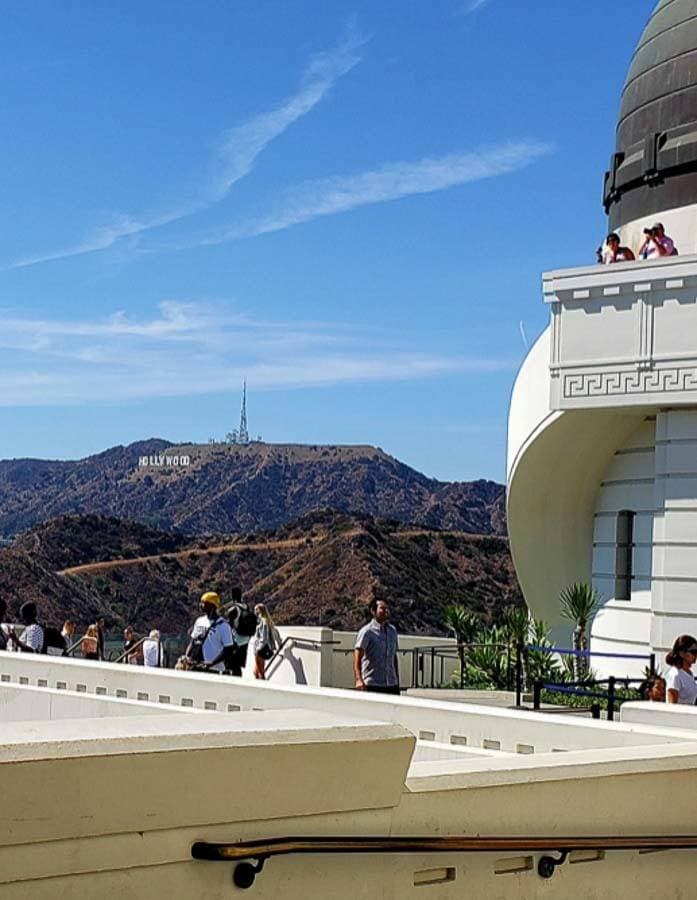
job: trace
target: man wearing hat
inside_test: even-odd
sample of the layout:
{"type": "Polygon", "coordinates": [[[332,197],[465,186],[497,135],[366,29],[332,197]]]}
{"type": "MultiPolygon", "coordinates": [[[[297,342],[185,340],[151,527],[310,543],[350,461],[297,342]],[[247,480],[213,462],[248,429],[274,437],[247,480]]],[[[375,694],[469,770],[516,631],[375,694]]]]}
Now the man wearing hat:
{"type": "Polygon", "coordinates": [[[196,619],[192,630],[190,642],[185,655],[200,667],[217,672],[223,672],[225,668],[224,659],[234,648],[234,639],[231,627],[220,613],[220,598],[217,593],[208,591],[201,596],[200,605],[203,614],[196,619]]]}
{"type": "Polygon", "coordinates": [[[638,254],[641,259],[652,259],[675,255],[677,255],[673,240],[666,235],[662,223],[657,222],[650,228],[644,229],[644,241],[640,249],[638,254]]]}

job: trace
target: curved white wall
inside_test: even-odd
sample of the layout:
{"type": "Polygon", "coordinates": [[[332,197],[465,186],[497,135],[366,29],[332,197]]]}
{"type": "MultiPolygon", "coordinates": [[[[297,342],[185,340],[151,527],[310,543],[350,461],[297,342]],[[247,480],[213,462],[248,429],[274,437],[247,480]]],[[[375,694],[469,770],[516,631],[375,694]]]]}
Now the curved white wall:
{"type": "MultiPolygon", "coordinates": [[[[593,651],[648,655],[651,651],[651,591],[654,506],[655,440],[656,423],[654,417],[648,417],[632,433],[622,447],[616,450],[603,476],[595,509],[593,536],[593,584],[605,602],[592,626],[592,647],[593,651]],[[635,513],[633,535],[633,580],[630,600],[616,600],[615,587],[618,512],[629,509],[635,513]]],[[[608,675],[640,677],[648,661],[607,659],[593,664],[593,668],[608,675]]]]}
{"type": "Polygon", "coordinates": [[[638,249],[643,243],[643,229],[659,221],[663,224],[666,232],[674,241],[681,256],[697,254],[697,205],[693,204],[688,206],[665,211],[627,223],[618,230],[623,244],[628,246],[636,253],[638,249]]]}
{"type": "Polygon", "coordinates": [[[533,614],[551,625],[556,640],[569,641],[570,625],[560,618],[558,597],[561,590],[574,581],[591,581],[594,512],[600,481],[615,451],[639,425],[646,413],[639,408],[607,410],[598,409],[555,412],[550,411],[549,328],[537,341],[523,364],[513,389],[509,414],[507,514],[511,550],[517,574],[526,601],[533,614]]]}

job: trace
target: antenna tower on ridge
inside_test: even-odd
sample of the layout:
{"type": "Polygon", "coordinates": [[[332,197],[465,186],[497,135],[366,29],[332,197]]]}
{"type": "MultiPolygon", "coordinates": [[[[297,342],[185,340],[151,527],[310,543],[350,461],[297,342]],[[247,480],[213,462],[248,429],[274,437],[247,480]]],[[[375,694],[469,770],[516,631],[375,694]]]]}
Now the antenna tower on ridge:
{"type": "Polygon", "coordinates": [[[238,435],[239,443],[244,444],[249,443],[249,436],[247,423],[246,402],[246,378],[243,383],[243,394],[240,419],[240,423],[238,435]]]}

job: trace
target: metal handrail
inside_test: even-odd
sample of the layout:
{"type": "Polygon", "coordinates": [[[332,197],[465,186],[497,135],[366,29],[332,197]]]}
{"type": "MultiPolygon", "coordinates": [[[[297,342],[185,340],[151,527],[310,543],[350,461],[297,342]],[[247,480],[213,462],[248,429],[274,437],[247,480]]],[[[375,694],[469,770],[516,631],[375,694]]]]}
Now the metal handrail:
{"type": "Polygon", "coordinates": [[[325,853],[339,854],[358,853],[531,852],[545,852],[538,862],[537,871],[542,878],[550,878],[558,866],[564,863],[570,851],[655,850],[697,849],[697,834],[687,835],[650,835],[628,836],[605,835],[569,836],[487,836],[471,835],[449,836],[393,837],[370,836],[366,837],[289,837],[232,843],[196,842],[191,847],[192,859],[207,861],[230,861],[238,863],[233,874],[234,883],[241,888],[250,888],[268,858],[281,855],[325,853]],[[549,856],[548,852],[560,853],[559,859],[549,856]],[[256,860],[256,865],[251,865],[250,860],[256,860]]]}
{"type": "Polygon", "coordinates": [[[150,638],[149,636],[145,636],[140,639],[130,648],[126,651],[122,652],[114,661],[116,663],[121,663],[126,658],[142,647],[142,646],[146,640],[155,640],[158,645],[158,667],[164,667],[164,662],[162,648],[164,643],[162,639],[150,638]]]}
{"type": "Polygon", "coordinates": [[[69,648],[67,648],[65,652],[66,656],[71,656],[75,650],[79,649],[87,636],[83,634],[78,640],[73,643],[69,648]]]}

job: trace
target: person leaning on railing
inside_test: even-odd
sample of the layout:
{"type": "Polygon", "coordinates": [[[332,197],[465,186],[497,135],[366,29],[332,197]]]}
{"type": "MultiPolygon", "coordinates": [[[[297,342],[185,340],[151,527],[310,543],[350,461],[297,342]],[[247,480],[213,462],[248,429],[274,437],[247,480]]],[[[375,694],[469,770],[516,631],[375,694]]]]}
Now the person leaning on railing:
{"type": "Polygon", "coordinates": [[[678,255],[678,252],[672,239],[666,235],[662,223],[658,222],[649,228],[645,228],[643,232],[644,236],[644,241],[639,249],[638,254],[641,259],[654,259],[678,255]]]}
{"type": "Polygon", "coordinates": [[[697,684],[691,671],[692,667],[697,660],[697,641],[693,636],[685,634],[676,638],[672,649],[666,656],[666,662],[670,667],[666,677],[666,702],[687,705],[694,705],[697,700],[697,684]]]}
{"type": "Polygon", "coordinates": [[[606,265],[627,261],[632,261],[636,259],[631,249],[620,245],[620,236],[616,233],[612,232],[607,236],[604,249],[601,245],[596,252],[598,263],[606,265]]]}

